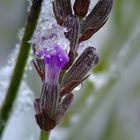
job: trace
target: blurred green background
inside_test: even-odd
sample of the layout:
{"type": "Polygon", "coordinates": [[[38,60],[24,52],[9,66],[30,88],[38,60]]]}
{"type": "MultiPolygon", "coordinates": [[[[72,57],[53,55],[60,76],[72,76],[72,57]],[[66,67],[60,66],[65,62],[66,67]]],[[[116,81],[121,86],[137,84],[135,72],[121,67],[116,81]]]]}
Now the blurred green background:
{"type": "MultiPolygon", "coordinates": [[[[114,4],[108,21],[106,25],[88,41],[97,49],[100,57],[100,62],[98,66],[92,70],[91,76],[89,80],[83,83],[79,91],[75,91],[75,99],[71,107],[62,122],[59,126],[52,134],[52,140],[140,140],[140,0],[114,0],[114,4]],[[64,130],[58,133],[60,129],[64,130]]],[[[0,3],[0,67],[3,67],[6,62],[8,56],[13,49],[14,45],[17,41],[17,33],[19,29],[23,26],[25,21],[27,12],[26,11],[28,3],[23,0],[1,0],[0,3]]],[[[32,82],[37,80],[39,81],[33,68],[33,71],[29,71],[27,81],[32,91],[37,94],[40,90],[38,84],[40,82],[32,82]]],[[[22,139],[27,140],[30,138],[25,136],[27,138],[19,138],[22,139]]],[[[26,131],[23,126],[20,130],[26,131]]],[[[24,122],[29,122],[25,120],[21,120],[24,122]]],[[[3,140],[8,140],[7,137],[3,140]]],[[[33,114],[33,111],[29,112],[33,114]]],[[[34,116],[31,114],[32,118],[34,116]]]]}

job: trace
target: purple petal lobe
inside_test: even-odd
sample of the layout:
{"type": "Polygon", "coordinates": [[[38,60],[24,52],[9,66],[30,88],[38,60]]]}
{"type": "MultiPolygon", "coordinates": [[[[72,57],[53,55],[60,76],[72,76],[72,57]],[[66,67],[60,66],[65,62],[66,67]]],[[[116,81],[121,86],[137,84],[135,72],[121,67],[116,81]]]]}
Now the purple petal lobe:
{"type": "Polygon", "coordinates": [[[69,59],[68,55],[58,44],[54,43],[51,47],[51,49],[48,49],[44,48],[40,50],[38,50],[36,51],[36,55],[37,55],[44,59],[45,67],[45,82],[54,83],[56,83],[58,79],[59,73],[61,69],[64,65],[68,63],[69,59]]]}

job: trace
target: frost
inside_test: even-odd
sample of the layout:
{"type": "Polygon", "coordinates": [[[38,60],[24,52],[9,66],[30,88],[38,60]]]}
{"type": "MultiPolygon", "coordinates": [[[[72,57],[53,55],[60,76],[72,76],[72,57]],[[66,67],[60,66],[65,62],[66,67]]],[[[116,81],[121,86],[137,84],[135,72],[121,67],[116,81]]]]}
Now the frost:
{"type": "Polygon", "coordinates": [[[16,55],[18,52],[19,45],[16,45],[16,47],[15,51],[11,54],[10,59],[8,59],[8,61],[7,65],[6,65],[2,68],[0,70],[0,78],[1,76],[0,85],[0,93],[1,91],[0,98],[0,107],[2,105],[5,95],[5,93],[7,89],[10,79],[12,70],[13,70],[13,65],[14,67],[15,62],[14,62],[16,58],[16,55]]]}
{"type": "Polygon", "coordinates": [[[34,45],[37,50],[44,48],[48,49],[49,50],[54,48],[52,48],[53,44],[57,44],[64,50],[68,53],[70,48],[69,47],[69,40],[65,38],[65,37],[64,33],[66,29],[62,27],[57,24],[52,24],[50,28],[48,28],[47,24],[49,23],[44,22],[42,23],[40,23],[37,28],[31,41],[30,42],[34,45]]]}
{"type": "MultiPolygon", "coordinates": [[[[20,43],[16,44],[15,48],[12,52],[8,58],[7,62],[4,66],[0,68],[0,79],[1,77],[0,84],[0,105],[1,107],[5,98],[6,94],[9,84],[12,74],[16,61],[20,46],[19,44],[20,44],[25,28],[21,28],[17,34],[17,37],[20,43]]],[[[22,82],[19,90],[18,95],[16,100],[12,111],[12,115],[14,115],[18,116],[17,114],[21,113],[25,111],[30,107],[32,106],[33,97],[33,93],[31,89],[30,89],[26,83],[26,72],[24,75],[24,78],[22,82]]],[[[27,67],[26,65],[26,70],[30,70],[31,68],[30,62],[31,60],[31,55],[28,60],[27,67]]]]}
{"type": "Polygon", "coordinates": [[[29,42],[30,43],[36,46],[34,47],[37,49],[47,48],[48,50],[51,49],[52,44],[56,43],[57,44],[67,52],[65,53],[68,53],[70,49],[69,46],[69,40],[65,38],[64,32],[66,32],[66,28],[62,27],[57,24],[53,13],[52,2],[51,0],[45,0],[42,5],[42,8],[40,17],[38,22],[37,27],[32,38],[29,42]]]}
{"type": "Polygon", "coordinates": [[[17,35],[19,42],[21,42],[23,34],[24,34],[25,28],[24,27],[22,28],[18,31],[17,35]]]}
{"type": "Polygon", "coordinates": [[[29,12],[32,5],[32,0],[27,0],[28,4],[29,4],[27,8],[28,13],[29,12]]]}
{"type": "Polygon", "coordinates": [[[54,13],[53,15],[53,11],[52,8],[53,10],[52,5],[52,0],[44,0],[42,5],[42,9],[39,21],[39,23],[44,21],[48,21],[48,25],[49,24],[53,22],[55,22],[54,13]]]}
{"type": "MultiPolygon", "coordinates": [[[[19,45],[17,44],[14,51],[13,52],[10,56],[6,65],[0,69],[0,75],[1,79],[0,84],[0,106],[1,106],[4,100],[5,96],[10,80],[11,74],[13,70],[16,60],[17,55],[19,50],[19,45]]],[[[22,82],[21,86],[19,90],[19,93],[14,106],[14,113],[20,112],[21,110],[23,111],[27,109],[27,106],[31,106],[32,104],[33,94],[31,90],[28,86],[25,81],[25,78],[22,82]]]]}

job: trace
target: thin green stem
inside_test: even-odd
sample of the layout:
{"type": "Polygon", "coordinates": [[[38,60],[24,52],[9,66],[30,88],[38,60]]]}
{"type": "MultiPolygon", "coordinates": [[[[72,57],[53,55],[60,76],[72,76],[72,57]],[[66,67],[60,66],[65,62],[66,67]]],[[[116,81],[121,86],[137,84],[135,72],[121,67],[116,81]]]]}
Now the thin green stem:
{"type": "Polygon", "coordinates": [[[50,132],[48,132],[41,130],[40,135],[40,136],[39,140],[49,140],[49,138],[50,132]]]}
{"type": "Polygon", "coordinates": [[[39,16],[41,9],[42,1],[44,0],[33,0],[33,2],[28,16],[26,25],[25,30],[20,47],[20,49],[18,55],[16,64],[14,68],[13,72],[6,95],[3,106],[1,107],[0,114],[0,138],[1,136],[3,131],[10,114],[11,110],[13,106],[14,101],[15,101],[20,84],[23,76],[25,67],[29,56],[30,48],[30,44],[28,42],[31,38],[34,31],[36,27],[39,16]]]}

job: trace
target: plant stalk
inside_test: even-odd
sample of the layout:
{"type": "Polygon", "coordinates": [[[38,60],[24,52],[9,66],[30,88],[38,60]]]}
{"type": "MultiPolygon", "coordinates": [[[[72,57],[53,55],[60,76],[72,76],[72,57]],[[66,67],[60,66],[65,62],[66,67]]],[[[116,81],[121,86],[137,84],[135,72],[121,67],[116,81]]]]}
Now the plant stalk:
{"type": "Polygon", "coordinates": [[[39,140],[49,140],[49,138],[50,132],[48,132],[41,130],[40,135],[40,136],[39,140]]]}
{"type": "Polygon", "coordinates": [[[28,42],[31,38],[36,27],[39,16],[41,9],[41,7],[43,0],[33,0],[31,8],[29,13],[28,16],[27,20],[23,37],[21,43],[20,48],[17,59],[9,85],[4,102],[1,108],[0,113],[0,138],[10,115],[11,110],[13,106],[13,104],[17,96],[18,90],[20,86],[22,79],[29,55],[30,51],[31,48],[29,43],[28,42]]]}

